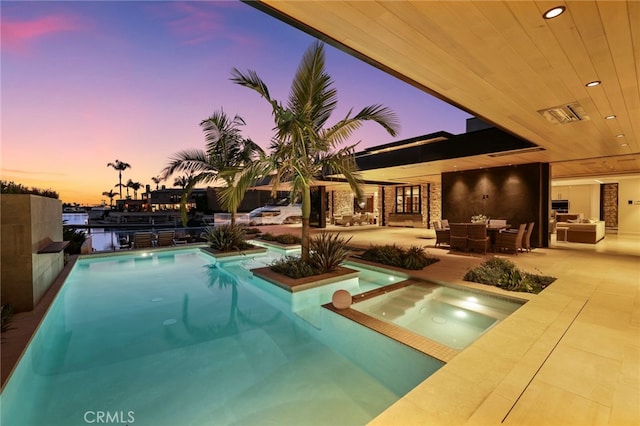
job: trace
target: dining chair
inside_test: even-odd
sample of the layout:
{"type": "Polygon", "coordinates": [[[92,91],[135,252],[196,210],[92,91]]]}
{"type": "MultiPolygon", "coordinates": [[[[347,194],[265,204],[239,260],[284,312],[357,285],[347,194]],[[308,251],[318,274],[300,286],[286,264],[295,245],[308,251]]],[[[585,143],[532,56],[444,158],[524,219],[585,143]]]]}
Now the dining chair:
{"type": "Polygon", "coordinates": [[[452,223],[450,226],[450,247],[452,250],[467,251],[467,224],[463,224],[457,223],[456,224],[452,223]]]}
{"type": "Polygon", "coordinates": [[[530,222],[532,223],[529,223],[526,229],[524,236],[523,235],[522,246],[521,251],[525,251],[530,252],[531,250],[531,237],[533,228],[535,224],[535,222],[530,222]]]}
{"type": "Polygon", "coordinates": [[[519,250],[522,248],[522,242],[525,230],[526,224],[520,224],[517,233],[507,232],[501,232],[496,235],[496,240],[494,246],[494,251],[501,251],[505,249],[512,251],[517,255],[519,250]]]}
{"type": "Polygon", "coordinates": [[[493,228],[498,228],[502,227],[506,228],[507,226],[507,220],[505,219],[490,219],[488,225],[493,228]]]}
{"type": "Polygon", "coordinates": [[[490,238],[487,233],[487,226],[483,223],[476,223],[472,224],[467,224],[467,246],[469,250],[480,251],[484,254],[487,252],[490,238]]]}
{"type": "Polygon", "coordinates": [[[438,247],[443,244],[448,245],[450,245],[450,229],[436,228],[435,230],[436,236],[436,240],[435,247],[438,247]]]}

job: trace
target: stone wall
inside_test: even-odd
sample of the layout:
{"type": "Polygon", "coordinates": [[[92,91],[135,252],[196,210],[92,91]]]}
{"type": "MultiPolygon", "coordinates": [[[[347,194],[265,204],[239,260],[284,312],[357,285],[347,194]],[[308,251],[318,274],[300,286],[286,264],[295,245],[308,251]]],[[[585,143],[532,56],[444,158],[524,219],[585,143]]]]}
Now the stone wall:
{"type": "Polygon", "coordinates": [[[333,215],[354,214],[354,210],[353,206],[354,202],[354,194],[350,191],[332,191],[333,201],[332,205],[334,210],[330,213],[333,215]]]}
{"type": "Polygon", "coordinates": [[[618,183],[608,183],[602,185],[602,204],[603,218],[606,227],[617,228],[618,226],[618,183]]]}
{"type": "MultiPolygon", "coordinates": [[[[447,219],[442,217],[442,187],[441,183],[430,183],[430,191],[429,195],[430,199],[430,222],[436,220],[447,219]]],[[[431,227],[431,222],[428,226],[431,227]]]]}
{"type": "Polygon", "coordinates": [[[64,252],[38,254],[38,251],[54,241],[62,241],[62,209],[61,202],[55,199],[27,194],[3,194],[1,198],[1,242],[0,253],[2,290],[1,288],[2,304],[12,304],[16,312],[32,310],[42,296],[62,270],[64,263],[64,252]]]}

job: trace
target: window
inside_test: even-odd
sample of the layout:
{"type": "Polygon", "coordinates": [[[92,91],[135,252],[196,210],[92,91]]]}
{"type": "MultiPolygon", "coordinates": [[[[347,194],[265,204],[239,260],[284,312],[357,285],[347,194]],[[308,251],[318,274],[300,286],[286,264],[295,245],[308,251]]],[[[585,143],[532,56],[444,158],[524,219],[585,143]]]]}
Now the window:
{"type": "Polygon", "coordinates": [[[421,213],[421,189],[419,185],[414,186],[398,187],[396,189],[396,213],[421,213]]]}

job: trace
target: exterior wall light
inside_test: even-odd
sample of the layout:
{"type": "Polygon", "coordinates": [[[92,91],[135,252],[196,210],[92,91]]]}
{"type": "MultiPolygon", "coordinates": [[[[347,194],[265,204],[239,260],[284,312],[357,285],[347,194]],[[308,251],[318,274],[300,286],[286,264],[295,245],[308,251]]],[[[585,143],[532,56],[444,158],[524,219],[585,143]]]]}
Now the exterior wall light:
{"type": "Polygon", "coordinates": [[[551,9],[550,9],[543,14],[543,18],[546,19],[552,19],[557,17],[564,13],[566,9],[564,6],[558,6],[551,9]]]}

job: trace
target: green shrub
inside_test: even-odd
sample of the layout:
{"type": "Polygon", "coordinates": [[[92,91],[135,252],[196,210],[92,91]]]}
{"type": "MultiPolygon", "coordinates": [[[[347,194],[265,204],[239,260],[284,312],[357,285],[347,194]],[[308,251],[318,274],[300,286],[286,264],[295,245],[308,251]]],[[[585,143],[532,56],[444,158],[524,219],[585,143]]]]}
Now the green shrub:
{"type": "Polygon", "coordinates": [[[512,262],[506,259],[495,257],[491,257],[480,265],[468,271],[463,278],[464,280],[484,284],[493,285],[511,291],[527,292],[536,294],[557,279],[554,277],[532,274],[522,271],[512,262]]]}
{"type": "Polygon", "coordinates": [[[296,279],[307,277],[321,274],[312,264],[305,262],[299,257],[286,256],[275,261],[270,265],[270,269],[273,271],[287,276],[296,279]]]}
{"type": "Polygon", "coordinates": [[[206,240],[211,248],[222,252],[235,251],[253,247],[251,245],[245,242],[245,232],[242,226],[238,225],[221,225],[215,227],[206,229],[206,240]]]}
{"type": "Polygon", "coordinates": [[[1,316],[1,329],[0,331],[4,332],[8,330],[9,328],[9,324],[13,315],[13,306],[10,304],[4,304],[0,306],[1,312],[0,310],[1,316]]]}
{"type": "Polygon", "coordinates": [[[255,227],[246,227],[244,228],[245,234],[259,234],[260,232],[259,228],[255,227]]]}
{"type": "Polygon", "coordinates": [[[18,183],[12,181],[8,181],[0,180],[0,193],[5,194],[29,194],[42,196],[55,199],[59,199],[59,195],[57,192],[50,189],[41,189],[34,187],[30,188],[18,183]]]}
{"type": "Polygon", "coordinates": [[[422,247],[412,246],[407,250],[394,244],[392,245],[371,245],[360,257],[366,260],[387,265],[413,270],[419,270],[440,260],[439,259],[428,255],[422,247]]]}
{"type": "Polygon", "coordinates": [[[63,226],[63,240],[70,242],[64,251],[69,254],[80,254],[82,245],[86,241],[87,237],[86,233],[80,230],[71,228],[68,226],[63,226]]]}
{"type": "Polygon", "coordinates": [[[340,234],[322,233],[310,238],[309,244],[310,254],[309,261],[313,267],[322,273],[335,271],[350,253],[347,245],[352,238],[346,239],[340,237],[340,234]]]}
{"type": "Polygon", "coordinates": [[[265,233],[260,236],[260,238],[266,241],[271,241],[286,245],[301,244],[301,238],[293,234],[288,233],[276,235],[269,233],[265,233]]]}

